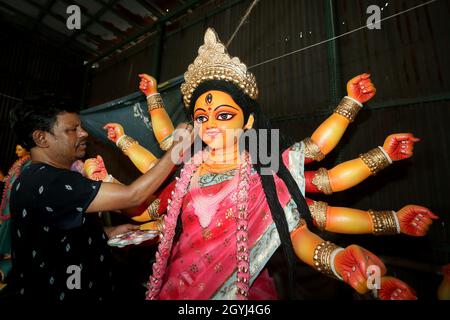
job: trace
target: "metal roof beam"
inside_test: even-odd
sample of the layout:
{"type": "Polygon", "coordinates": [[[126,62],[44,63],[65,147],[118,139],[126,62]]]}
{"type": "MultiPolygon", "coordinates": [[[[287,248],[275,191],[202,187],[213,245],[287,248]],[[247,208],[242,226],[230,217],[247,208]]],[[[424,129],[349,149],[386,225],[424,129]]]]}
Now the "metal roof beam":
{"type": "Polygon", "coordinates": [[[154,15],[159,19],[163,17],[164,16],[164,12],[159,8],[152,3],[148,2],[145,0],[137,0],[137,2],[147,10],[154,15]]]}
{"type": "MultiPolygon", "coordinates": [[[[107,4],[94,15],[88,22],[84,24],[83,29],[87,29],[89,26],[95,22],[98,22],[100,17],[113,7],[119,0],[110,0],[107,4]]],[[[71,35],[69,39],[64,43],[63,42],[63,46],[67,45],[73,41],[82,33],[85,32],[81,30],[77,30],[73,35],[71,35]]]]}
{"type": "MultiPolygon", "coordinates": [[[[13,12],[17,14],[18,15],[23,17],[29,21],[34,21],[37,19],[33,17],[28,15],[17,9],[3,2],[0,2],[0,5],[8,10],[13,12]]],[[[44,28],[45,33],[52,33],[59,36],[63,38],[64,36],[65,35],[59,33],[53,29],[42,24],[42,28],[44,28]]],[[[92,54],[97,56],[98,52],[91,48],[81,43],[76,44],[84,50],[91,53],[92,54]]]]}
{"type": "Polygon", "coordinates": [[[98,56],[88,63],[91,65],[96,62],[113,53],[127,44],[137,39],[147,33],[156,29],[159,24],[163,24],[172,19],[175,18],[184,13],[196,5],[207,0],[190,0],[176,10],[169,14],[163,17],[155,23],[142,29],[142,30],[131,36],[126,39],[121,43],[115,46],[106,52],[98,56]]]}
{"type": "MultiPolygon", "coordinates": [[[[100,24],[103,27],[114,34],[115,36],[119,38],[118,36],[125,37],[126,35],[127,34],[118,28],[108,25],[108,23],[97,19],[97,21],[96,22],[100,24]]],[[[86,11],[82,13],[87,16],[89,19],[93,19],[93,15],[90,14],[86,8],[86,11]]],[[[68,5],[72,5],[73,3],[68,0],[61,0],[68,5]]]]}

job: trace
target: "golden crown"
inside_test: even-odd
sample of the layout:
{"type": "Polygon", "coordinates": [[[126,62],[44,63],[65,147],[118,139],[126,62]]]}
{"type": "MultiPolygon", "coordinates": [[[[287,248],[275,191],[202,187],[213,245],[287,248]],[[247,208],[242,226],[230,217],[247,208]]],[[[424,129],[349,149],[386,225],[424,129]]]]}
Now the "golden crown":
{"type": "Polygon", "coordinates": [[[223,80],[234,83],[252,99],[257,99],[258,95],[258,89],[254,75],[248,71],[246,65],[241,62],[237,57],[231,57],[227,52],[226,48],[220,41],[214,29],[208,28],[205,33],[204,40],[204,44],[198,49],[198,55],[193,64],[190,64],[187,71],[184,75],[185,81],[181,86],[181,91],[183,95],[183,100],[186,107],[189,107],[193,93],[198,86],[203,82],[209,80],[223,80]]]}

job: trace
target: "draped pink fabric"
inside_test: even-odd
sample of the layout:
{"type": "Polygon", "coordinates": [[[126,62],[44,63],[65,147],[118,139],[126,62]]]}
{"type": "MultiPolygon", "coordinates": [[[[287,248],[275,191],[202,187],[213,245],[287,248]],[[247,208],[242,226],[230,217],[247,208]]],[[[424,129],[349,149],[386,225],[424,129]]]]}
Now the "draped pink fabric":
{"type": "MultiPolygon", "coordinates": [[[[221,202],[208,227],[202,228],[197,217],[194,212],[194,207],[191,201],[191,195],[189,191],[184,200],[181,217],[183,230],[179,240],[174,246],[169,261],[159,299],[210,299],[222,285],[236,270],[236,226],[235,222],[236,206],[236,200],[234,196],[227,197],[221,202]]],[[[249,248],[253,247],[256,242],[272,222],[271,215],[259,176],[254,172],[250,178],[249,202],[248,206],[249,248]]],[[[274,284],[265,269],[255,281],[250,289],[249,294],[249,299],[277,299],[274,284]]],[[[279,178],[275,177],[278,195],[282,206],[286,205],[290,198],[289,194],[285,185],[279,178]]],[[[227,181],[203,188],[205,193],[214,192],[224,188],[227,181]]]]}

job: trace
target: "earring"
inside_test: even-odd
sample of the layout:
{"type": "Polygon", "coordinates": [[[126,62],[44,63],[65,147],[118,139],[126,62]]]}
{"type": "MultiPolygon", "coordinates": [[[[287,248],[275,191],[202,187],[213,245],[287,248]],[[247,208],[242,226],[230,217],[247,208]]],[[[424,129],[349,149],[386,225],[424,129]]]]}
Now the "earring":
{"type": "Polygon", "coordinates": [[[249,130],[252,129],[254,122],[254,118],[253,114],[254,113],[250,114],[247,122],[245,126],[244,127],[245,130],[249,130]]]}

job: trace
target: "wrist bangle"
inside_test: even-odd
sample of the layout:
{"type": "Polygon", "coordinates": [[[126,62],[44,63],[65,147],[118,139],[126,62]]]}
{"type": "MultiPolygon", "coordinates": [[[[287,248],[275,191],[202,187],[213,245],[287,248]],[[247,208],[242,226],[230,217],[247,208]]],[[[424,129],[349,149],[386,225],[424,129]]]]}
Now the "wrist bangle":
{"type": "Polygon", "coordinates": [[[332,253],[330,257],[330,261],[331,269],[335,277],[340,280],[343,281],[343,278],[339,275],[335,269],[334,260],[335,262],[335,260],[336,255],[340,252],[345,250],[342,248],[336,248],[332,253]]]}
{"type": "MultiPolygon", "coordinates": [[[[341,248],[336,245],[328,241],[326,241],[321,243],[315,248],[314,253],[313,259],[314,263],[314,268],[318,271],[327,275],[331,277],[336,277],[335,273],[332,268],[332,262],[334,265],[334,257],[331,261],[332,254],[335,250],[341,248]]],[[[334,256],[335,257],[336,253],[334,256]]]]}
{"type": "Polygon", "coordinates": [[[119,147],[122,151],[122,152],[126,153],[131,146],[138,143],[136,140],[129,136],[125,135],[124,135],[118,139],[116,143],[117,147],[119,147]]]}
{"type": "Polygon", "coordinates": [[[397,214],[398,213],[394,211],[390,211],[392,212],[393,219],[394,219],[397,231],[397,234],[400,234],[401,232],[401,230],[399,220],[397,214]]]}
{"type": "Polygon", "coordinates": [[[305,148],[305,157],[319,162],[325,158],[325,156],[321,151],[319,147],[311,138],[307,138],[303,140],[303,141],[305,148]]]}
{"type": "Polygon", "coordinates": [[[171,135],[167,137],[160,143],[160,147],[163,151],[167,151],[173,144],[173,136],[171,133],[171,135]]]}
{"type": "Polygon", "coordinates": [[[114,180],[113,176],[109,174],[107,176],[103,181],[104,182],[112,183],[114,180]]]}
{"type": "Polygon", "coordinates": [[[148,210],[150,220],[157,220],[161,218],[159,214],[158,214],[161,201],[160,199],[156,199],[149,205],[148,210]]]}
{"type": "Polygon", "coordinates": [[[347,98],[353,101],[354,102],[361,108],[363,107],[363,104],[359,101],[349,96],[344,96],[347,98]]]}
{"type": "Polygon", "coordinates": [[[370,216],[373,228],[373,234],[378,236],[379,235],[394,235],[400,233],[400,227],[396,215],[395,211],[379,211],[369,210],[368,212],[370,216]]]}
{"type": "Polygon", "coordinates": [[[318,190],[322,192],[327,195],[329,195],[333,194],[333,191],[330,182],[328,174],[328,170],[324,168],[319,168],[321,169],[318,169],[312,181],[312,184],[316,186],[318,190]]]}
{"type": "Polygon", "coordinates": [[[155,221],[155,227],[159,232],[163,233],[164,227],[165,227],[164,222],[162,217],[156,220],[155,221]]]}
{"type": "Polygon", "coordinates": [[[317,227],[321,230],[325,230],[326,228],[327,214],[327,208],[328,204],[324,202],[317,201],[313,201],[313,204],[309,206],[309,207],[312,217],[316,223],[317,227]]]}
{"type": "Polygon", "coordinates": [[[341,101],[337,107],[334,112],[346,118],[351,122],[355,122],[354,121],[357,115],[361,108],[361,104],[354,99],[347,96],[341,100],[341,101]]]}
{"type": "Polygon", "coordinates": [[[391,164],[393,163],[393,162],[389,155],[388,154],[384,149],[383,147],[379,146],[378,147],[385,156],[387,159],[390,165],[391,164]]]}
{"type": "Polygon", "coordinates": [[[147,95],[148,112],[150,112],[156,109],[164,108],[164,104],[160,94],[159,93],[155,93],[148,96],[147,95]]]}
{"type": "Polygon", "coordinates": [[[360,157],[370,170],[372,175],[376,175],[376,174],[390,165],[389,158],[384,155],[386,154],[379,149],[381,148],[376,148],[364,154],[361,154],[360,157]]]}

